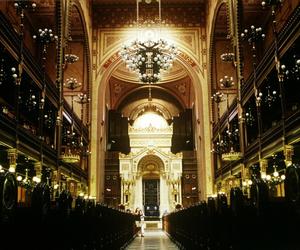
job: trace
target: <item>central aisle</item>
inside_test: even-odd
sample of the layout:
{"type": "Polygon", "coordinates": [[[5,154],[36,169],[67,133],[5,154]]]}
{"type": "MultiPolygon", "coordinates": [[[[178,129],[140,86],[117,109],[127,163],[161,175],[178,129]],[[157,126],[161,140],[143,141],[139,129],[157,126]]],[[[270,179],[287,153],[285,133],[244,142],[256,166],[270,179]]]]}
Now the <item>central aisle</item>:
{"type": "Polygon", "coordinates": [[[145,232],[144,237],[137,236],[132,242],[126,249],[127,250],[140,250],[144,249],[159,250],[163,250],[168,249],[173,250],[177,250],[179,249],[169,238],[162,230],[145,230],[145,232]]]}

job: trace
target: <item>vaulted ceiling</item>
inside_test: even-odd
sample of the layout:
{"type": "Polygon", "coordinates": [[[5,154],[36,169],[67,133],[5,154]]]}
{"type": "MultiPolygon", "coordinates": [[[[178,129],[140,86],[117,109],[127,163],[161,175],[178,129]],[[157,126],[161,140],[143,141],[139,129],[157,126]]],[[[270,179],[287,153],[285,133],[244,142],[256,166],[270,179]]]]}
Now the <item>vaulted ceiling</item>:
{"type": "MultiPolygon", "coordinates": [[[[172,115],[185,108],[191,108],[194,96],[192,82],[188,75],[186,70],[182,65],[175,61],[173,68],[167,73],[163,75],[161,84],[153,89],[154,99],[157,99],[157,108],[169,107],[169,112],[172,115]],[[172,108],[170,108],[169,101],[162,99],[163,93],[167,93],[173,96],[172,108]]],[[[136,18],[136,0],[91,0],[91,15],[93,26],[110,29],[119,28],[129,28],[134,25],[136,18]]],[[[162,8],[162,17],[164,25],[172,27],[198,27],[206,24],[207,5],[211,4],[209,0],[161,0],[162,8]]],[[[124,113],[128,113],[128,107],[131,107],[133,102],[132,95],[145,92],[139,89],[144,88],[138,82],[137,76],[129,71],[122,62],[112,73],[109,83],[109,92],[111,107],[117,109],[124,109],[124,113]]],[[[85,83],[87,79],[84,59],[84,32],[81,14],[76,8],[72,7],[70,18],[70,35],[72,39],[67,49],[67,53],[71,52],[79,55],[80,59],[79,63],[71,69],[65,69],[65,77],[76,77],[80,82],[85,83]]],[[[55,17],[56,15],[55,0],[41,0],[37,2],[37,8],[35,12],[27,16],[33,31],[40,27],[49,27],[55,30],[57,26],[55,17]]],[[[260,5],[260,1],[246,0],[241,1],[243,15],[243,20],[242,27],[248,26],[252,23],[255,24],[261,20],[264,13],[260,5]]],[[[225,4],[219,11],[215,27],[214,35],[216,39],[222,39],[225,43],[230,45],[230,42],[223,40],[228,33],[226,8],[225,4]]],[[[140,102],[134,101],[136,108],[141,107],[147,100],[147,96],[140,96],[140,102]]],[[[145,14],[148,10],[141,10],[141,15],[145,14]]],[[[87,89],[82,88],[77,91],[86,91],[87,89]]],[[[67,89],[65,89],[65,95],[69,94],[67,89]]]]}

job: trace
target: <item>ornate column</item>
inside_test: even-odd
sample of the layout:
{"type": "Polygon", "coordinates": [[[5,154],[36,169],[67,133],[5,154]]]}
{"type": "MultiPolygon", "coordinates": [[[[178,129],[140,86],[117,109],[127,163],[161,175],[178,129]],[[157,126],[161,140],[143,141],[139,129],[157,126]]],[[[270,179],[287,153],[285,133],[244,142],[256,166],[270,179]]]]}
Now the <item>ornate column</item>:
{"type": "Polygon", "coordinates": [[[250,176],[250,172],[249,168],[247,168],[243,163],[241,167],[242,181],[242,187],[244,194],[248,196],[248,199],[250,195],[249,190],[249,183],[251,186],[250,182],[251,184],[250,176]]]}
{"type": "Polygon", "coordinates": [[[262,179],[264,179],[266,176],[266,172],[268,165],[268,160],[266,159],[261,159],[259,163],[260,167],[260,171],[262,179]]]}
{"type": "Polygon", "coordinates": [[[42,162],[40,161],[38,161],[34,163],[34,168],[36,172],[36,178],[37,176],[40,180],[41,179],[42,173],[42,162]]]}
{"type": "Polygon", "coordinates": [[[167,191],[168,197],[167,197],[169,205],[169,210],[171,210],[167,212],[170,212],[173,208],[174,207],[173,204],[172,189],[172,184],[169,172],[166,177],[166,181],[167,191]]]}
{"type": "Polygon", "coordinates": [[[284,145],[284,149],[285,163],[287,167],[291,165],[292,163],[292,157],[294,154],[294,146],[290,145],[284,145]]]}
{"type": "Polygon", "coordinates": [[[16,148],[11,148],[13,149],[8,149],[7,151],[8,155],[9,167],[9,172],[15,173],[16,169],[17,163],[18,152],[16,148]]]}
{"type": "Polygon", "coordinates": [[[121,204],[124,204],[124,181],[122,177],[121,178],[121,202],[120,200],[121,204]]]}
{"type": "Polygon", "coordinates": [[[181,204],[182,204],[182,197],[181,182],[181,176],[178,176],[178,203],[181,204]]]}

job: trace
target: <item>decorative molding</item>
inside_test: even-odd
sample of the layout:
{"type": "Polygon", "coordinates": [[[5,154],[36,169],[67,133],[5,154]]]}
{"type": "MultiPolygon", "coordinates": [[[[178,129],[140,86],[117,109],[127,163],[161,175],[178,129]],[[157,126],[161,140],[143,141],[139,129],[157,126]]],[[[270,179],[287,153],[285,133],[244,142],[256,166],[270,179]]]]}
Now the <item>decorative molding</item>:
{"type": "MultiPolygon", "coordinates": [[[[114,28],[116,29],[102,28],[97,27],[93,31],[93,62],[96,72],[96,78],[103,72],[109,68],[115,62],[120,60],[119,51],[118,50],[122,44],[133,40],[136,36],[136,31],[133,29],[126,29],[114,28]]],[[[179,60],[183,61],[192,67],[198,70],[203,74],[203,65],[207,64],[206,45],[206,34],[205,27],[174,28],[166,30],[165,32],[172,40],[176,45],[180,44],[179,51],[179,60]],[[197,65],[202,65],[202,68],[197,69],[197,65]]],[[[162,28],[162,34],[164,34],[164,30],[162,28]]]]}
{"type": "Polygon", "coordinates": [[[137,128],[130,126],[129,127],[129,135],[132,134],[143,134],[156,133],[162,134],[160,133],[167,134],[172,134],[173,130],[173,126],[172,125],[166,128],[159,128],[153,127],[150,123],[150,126],[145,128],[137,128]]]}
{"type": "MultiPolygon", "coordinates": [[[[169,27],[195,27],[204,26],[206,21],[205,16],[205,5],[200,3],[171,4],[168,3],[167,5],[163,5],[162,12],[162,22],[164,26],[169,27]]],[[[100,28],[128,28],[136,26],[136,5],[131,3],[126,4],[110,5],[93,5],[93,18],[95,25],[100,28]]],[[[157,14],[157,7],[148,6],[144,7],[140,9],[140,18],[146,17],[147,19],[154,18],[157,14]]]]}

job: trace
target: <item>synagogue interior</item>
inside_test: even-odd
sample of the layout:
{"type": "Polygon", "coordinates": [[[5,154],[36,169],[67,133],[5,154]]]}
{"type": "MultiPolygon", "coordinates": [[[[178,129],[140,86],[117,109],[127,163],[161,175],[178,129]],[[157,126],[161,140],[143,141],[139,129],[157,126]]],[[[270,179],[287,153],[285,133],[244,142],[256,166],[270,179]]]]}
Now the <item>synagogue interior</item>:
{"type": "Polygon", "coordinates": [[[0,0],[0,249],[87,250],[110,249],[264,250],[300,250],[299,234],[300,214],[300,0],[0,0]]]}

